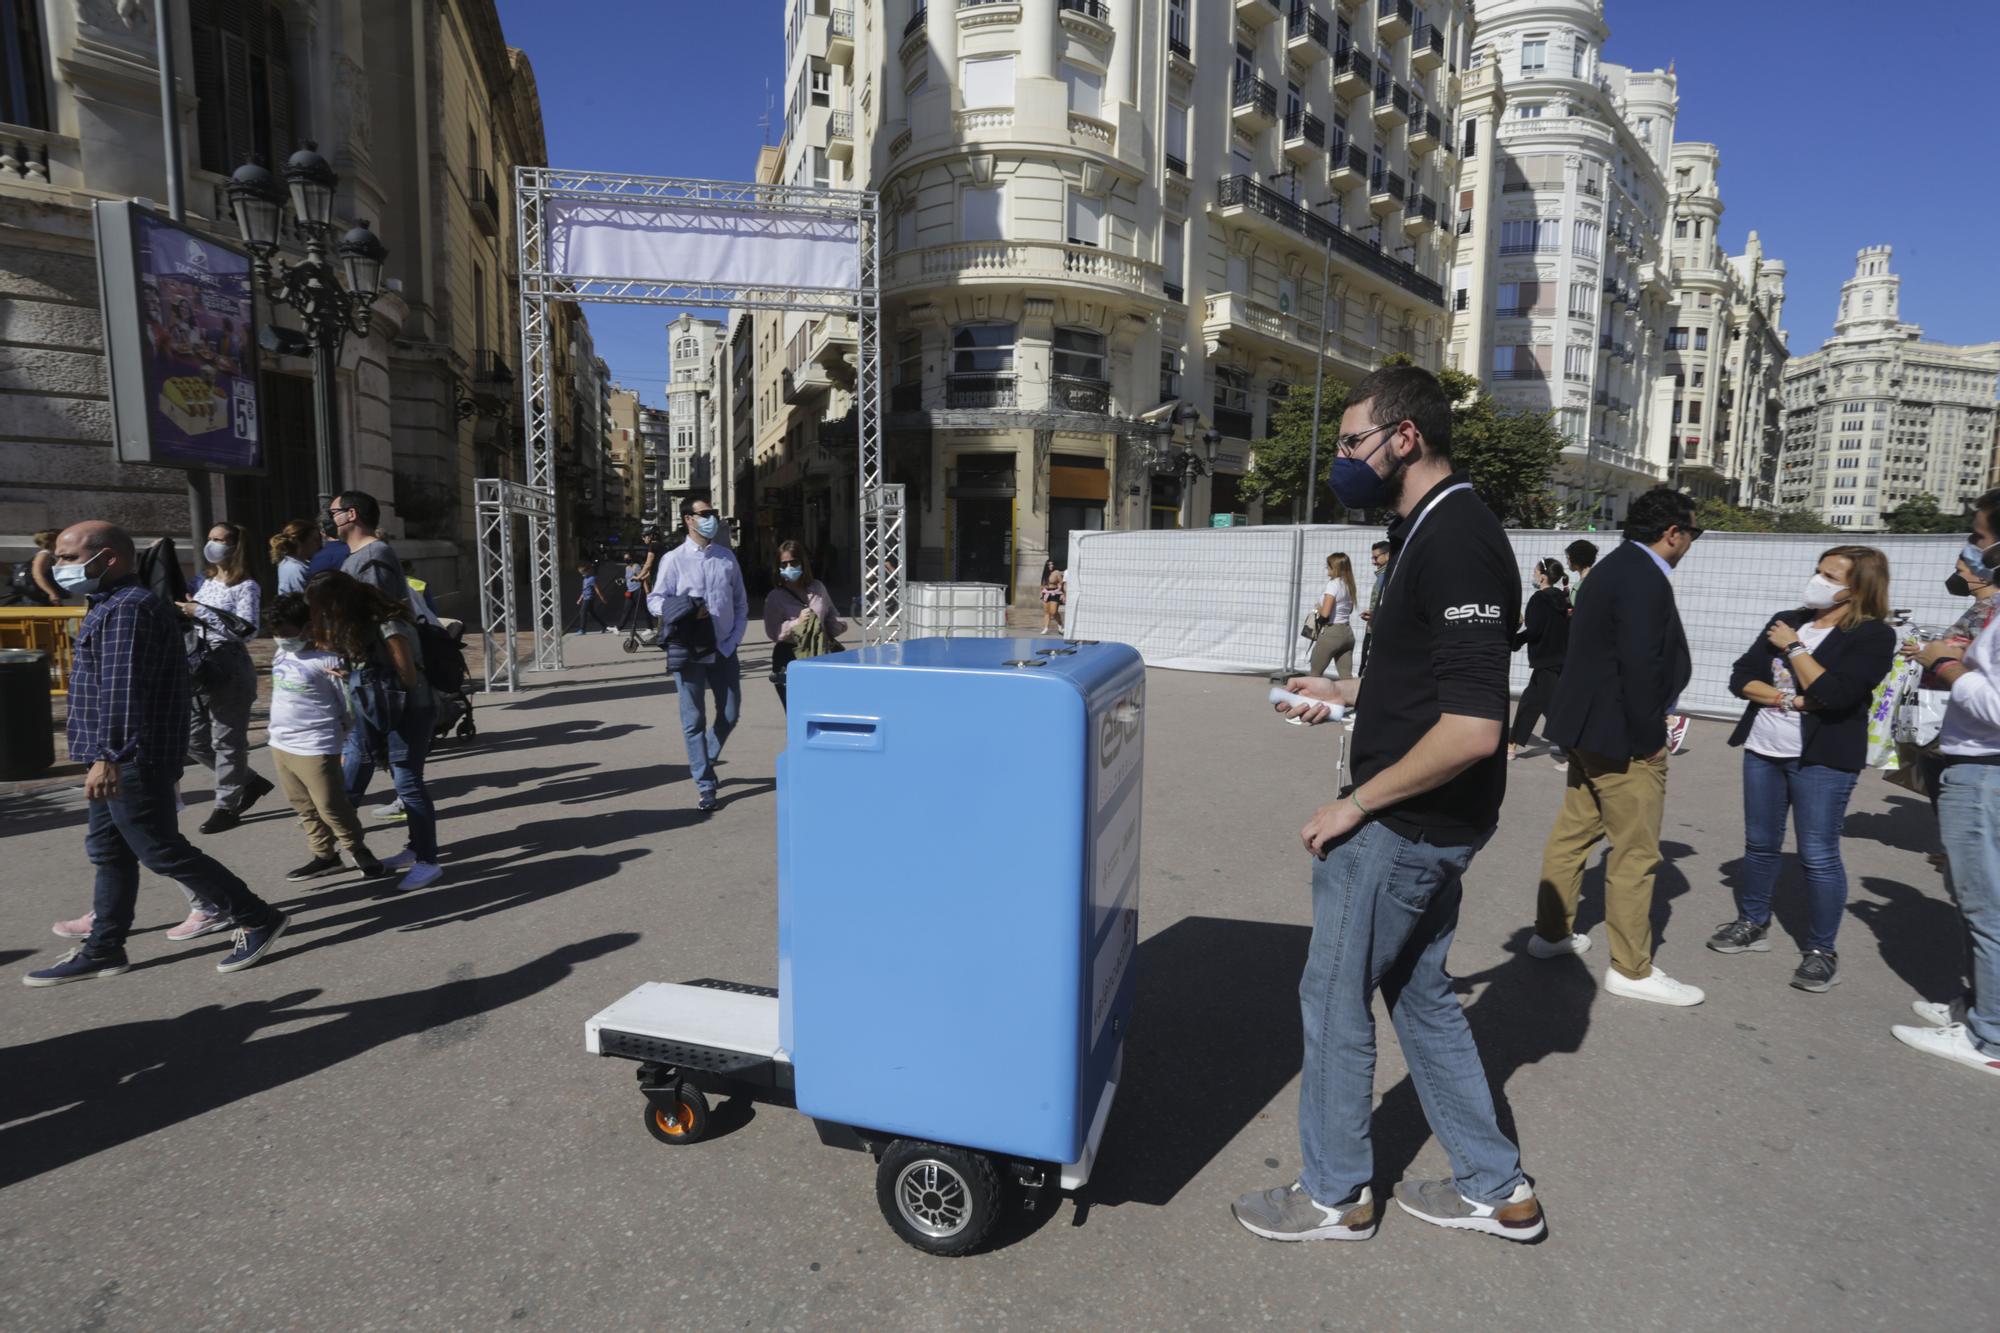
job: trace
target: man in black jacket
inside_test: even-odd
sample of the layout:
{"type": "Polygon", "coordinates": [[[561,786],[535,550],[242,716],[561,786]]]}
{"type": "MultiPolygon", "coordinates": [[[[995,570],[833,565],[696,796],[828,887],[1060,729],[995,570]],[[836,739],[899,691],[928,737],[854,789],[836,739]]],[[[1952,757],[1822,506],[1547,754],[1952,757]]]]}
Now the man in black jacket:
{"type": "Polygon", "coordinates": [[[1528,950],[1537,959],[1583,953],[1590,938],[1573,932],[1576,909],[1589,852],[1601,838],[1612,843],[1606,866],[1605,914],[1612,959],[1604,985],[1610,994],[1680,1007],[1698,1005],[1705,997],[1701,989],[1673,980],[1653,964],[1651,914],[1667,778],[1667,718],[1691,678],[1691,658],[1671,586],[1671,574],[1699,535],[1689,498],[1663,486],[1634,499],[1627,513],[1624,544],[1593,567],[1589,597],[1577,599],[1562,676],[1563,686],[1545,728],[1546,735],[1570,754],[1565,802],[1545,846],[1538,895],[1536,931],[1528,950]]]}

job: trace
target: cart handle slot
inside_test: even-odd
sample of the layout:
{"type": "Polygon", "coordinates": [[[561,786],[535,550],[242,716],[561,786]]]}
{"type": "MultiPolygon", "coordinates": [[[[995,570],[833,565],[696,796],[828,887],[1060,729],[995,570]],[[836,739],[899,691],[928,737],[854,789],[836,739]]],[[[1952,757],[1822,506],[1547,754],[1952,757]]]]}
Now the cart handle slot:
{"type": "Polygon", "coordinates": [[[849,718],[809,718],[807,722],[807,747],[879,751],[884,747],[877,720],[849,718]]]}

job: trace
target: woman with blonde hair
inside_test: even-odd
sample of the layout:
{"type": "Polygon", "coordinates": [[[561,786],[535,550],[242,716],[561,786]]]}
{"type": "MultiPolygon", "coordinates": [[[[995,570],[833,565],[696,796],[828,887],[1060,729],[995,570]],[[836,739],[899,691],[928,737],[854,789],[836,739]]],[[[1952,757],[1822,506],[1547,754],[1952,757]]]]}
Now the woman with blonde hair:
{"type": "Polygon", "coordinates": [[[1718,953],[1769,952],[1768,932],[1788,813],[1794,822],[1808,900],[1806,941],[1791,986],[1822,993],[1838,981],[1835,939],[1848,894],[1840,841],[1848,801],[1866,761],[1868,716],[1874,691],[1892,668],[1898,637],[1889,623],[1889,562],[1880,550],[1863,546],[1838,546],[1824,552],[1805,587],[1802,608],[1780,612],[1734,666],[1729,686],[1747,705],[1729,744],[1744,747],[1745,856],[1736,894],[1737,918],[1719,927],[1707,946],[1718,953]]]}
{"type": "Polygon", "coordinates": [[[1310,675],[1323,676],[1329,663],[1333,664],[1341,677],[1349,676],[1355,637],[1350,623],[1356,601],[1356,587],[1350,558],[1342,552],[1328,555],[1326,562],[1327,580],[1317,611],[1319,624],[1310,659],[1310,675]]]}
{"type": "Polygon", "coordinates": [[[277,592],[281,595],[303,593],[310,562],[324,544],[324,535],[315,523],[300,518],[287,521],[280,531],[269,539],[270,556],[276,571],[277,592]]]}

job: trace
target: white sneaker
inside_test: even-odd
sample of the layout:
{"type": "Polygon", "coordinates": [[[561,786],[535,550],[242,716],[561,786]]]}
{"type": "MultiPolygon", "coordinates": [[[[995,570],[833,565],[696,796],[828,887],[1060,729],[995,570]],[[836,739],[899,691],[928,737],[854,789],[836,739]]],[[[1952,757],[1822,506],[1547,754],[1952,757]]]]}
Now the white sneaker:
{"type": "Polygon", "coordinates": [[[2000,1075],[2000,1057],[1985,1054],[1974,1044],[1966,1027],[1960,1022],[1940,1028],[1893,1025],[1892,1034],[1898,1041],[1917,1050],[1946,1058],[1990,1074],[2000,1075]]]}
{"type": "Polygon", "coordinates": [[[1942,1003],[1919,1000],[1912,1002],[1911,1008],[1920,1021],[1932,1027],[1941,1028],[1963,1023],[1966,1013],[1966,999],[1962,996],[1948,1003],[1942,1003]]]}
{"type": "Polygon", "coordinates": [[[1617,996],[1677,1007],[1691,1007],[1704,1003],[1705,993],[1700,988],[1676,981],[1655,966],[1644,979],[1630,980],[1614,969],[1608,971],[1605,980],[1605,991],[1617,996]]]}
{"type": "Polygon", "coordinates": [[[1535,934],[1530,935],[1526,947],[1532,957],[1544,960],[1567,955],[1576,955],[1588,952],[1591,946],[1591,939],[1587,934],[1575,933],[1560,941],[1552,943],[1535,934]]]}
{"type": "Polygon", "coordinates": [[[409,891],[423,888],[437,881],[442,876],[442,867],[433,862],[414,862],[397,885],[398,891],[409,891]]]}

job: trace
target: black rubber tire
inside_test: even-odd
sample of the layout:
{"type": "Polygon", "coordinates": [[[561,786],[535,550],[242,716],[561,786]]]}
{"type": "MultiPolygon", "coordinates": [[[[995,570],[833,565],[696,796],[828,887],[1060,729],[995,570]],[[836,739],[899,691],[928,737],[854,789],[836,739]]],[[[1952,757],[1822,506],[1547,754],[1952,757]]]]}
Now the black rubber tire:
{"type": "Polygon", "coordinates": [[[877,1202],[892,1230],[909,1245],[932,1255],[957,1256],[976,1248],[988,1237],[1000,1213],[1003,1193],[993,1160],[981,1152],[922,1141],[895,1139],[878,1161],[877,1202]]]}
{"type": "Polygon", "coordinates": [[[639,643],[636,634],[628,633],[622,642],[623,651],[628,654],[636,653],[639,643]]]}
{"type": "Polygon", "coordinates": [[[470,738],[476,735],[477,729],[472,715],[469,710],[457,726],[456,734],[460,739],[470,738]]]}
{"type": "Polygon", "coordinates": [[[690,1083],[682,1083],[677,1114],[671,1116],[649,1099],[644,1106],[644,1121],[648,1131],[656,1141],[671,1146],[683,1146],[700,1141],[708,1132],[710,1116],[709,1103],[701,1090],[690,1083]]]}

